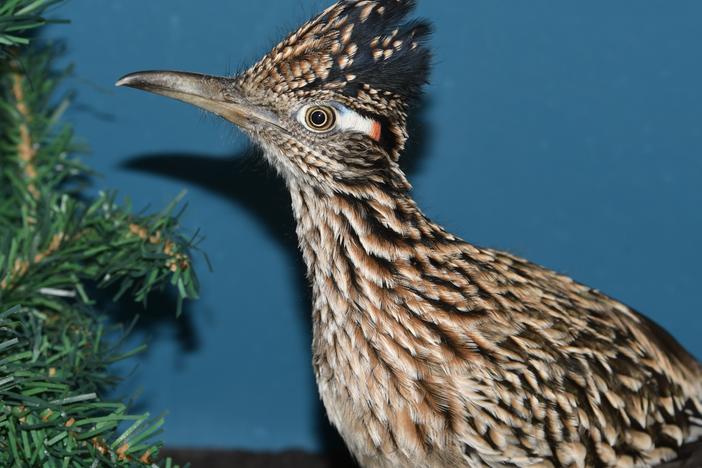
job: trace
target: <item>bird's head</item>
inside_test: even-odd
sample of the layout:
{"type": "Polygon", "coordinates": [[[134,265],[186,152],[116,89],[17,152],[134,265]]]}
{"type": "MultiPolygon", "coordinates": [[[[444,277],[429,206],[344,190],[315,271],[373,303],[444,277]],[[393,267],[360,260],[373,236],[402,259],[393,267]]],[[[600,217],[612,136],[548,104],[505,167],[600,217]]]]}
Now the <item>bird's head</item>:
{"type": "Polygon", "coordinates": [[[364,182],[405,183],[397,162],[407,140],[406,123],[408,107],[419,96],[429,70],[430,56],[425,44],[430,29],[427,23],[407,20],[407,16],[414,6],[414,0],[344,0],[333,5],[295,31],[245,72],[233,77],[219,77],[184,72],[150,71],[129,74],[118,81],[116,85],[133,87],[174,98],[208,110],[237,125],[264,149],[264,153],[289,182],[312,185],[321,190],[347,190],[364,182]]]}

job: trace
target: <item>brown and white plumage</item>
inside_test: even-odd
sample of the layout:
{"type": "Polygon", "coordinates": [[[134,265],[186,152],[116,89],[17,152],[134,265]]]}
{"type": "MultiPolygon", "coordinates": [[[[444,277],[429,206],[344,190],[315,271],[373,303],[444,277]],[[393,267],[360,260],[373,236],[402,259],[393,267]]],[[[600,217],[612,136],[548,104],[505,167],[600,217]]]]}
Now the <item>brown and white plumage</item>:
{"type": "Polygon", "coordinates": [[[406,112],[426,79],[430,57],[425,43],[430,29],[425,23],[405,20],[414,3],[409,0],[346,0],[333,5],[292,34],[255,65],[237,77],[223,78],[174,72],[142,72],[126,76],[118,84],[140,88],[186,101],[217,113],[240,126],[258,144],[283,177],[291,193],[299,240],[313,290],[313,363],[322,400],[331,419],[362,467],[541,467],[650,466],[679,459],[678,466],[695,462],[694,442],[702,435],[702,367],[665,331],[632,309],[587,286],[510,254],[469,244],[432,223],[416,206],[398,162],[406,140],[406,112]]]}

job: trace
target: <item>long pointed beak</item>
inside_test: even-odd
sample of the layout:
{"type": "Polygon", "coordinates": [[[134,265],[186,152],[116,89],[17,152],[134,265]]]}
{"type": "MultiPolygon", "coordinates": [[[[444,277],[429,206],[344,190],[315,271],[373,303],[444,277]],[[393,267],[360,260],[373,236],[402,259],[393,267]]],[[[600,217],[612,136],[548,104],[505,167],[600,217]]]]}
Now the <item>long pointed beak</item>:
{"type": "Polygon", "coordinates": [[[277,120],[272,113],[252,104],[247,101],[230,78],[206,75],[188,72],[168,71],[143,71],[126,75],[118,80],[115,85],[135,88],[176,99],[185,102],[214,113],[243,128],[249,129],[258,122],[263,121],[272,124],[277,124],[277,120]]]}

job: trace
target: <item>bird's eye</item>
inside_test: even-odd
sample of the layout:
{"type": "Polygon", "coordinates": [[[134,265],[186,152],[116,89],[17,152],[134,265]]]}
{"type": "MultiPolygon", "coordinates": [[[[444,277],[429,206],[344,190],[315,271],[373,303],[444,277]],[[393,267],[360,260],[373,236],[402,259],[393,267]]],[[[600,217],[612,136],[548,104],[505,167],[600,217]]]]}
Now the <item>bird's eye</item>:
{"type": "Polygon", "coordinates": [[[334,127],[336,120],[336,114],[333,108],[326,106],[313,106],[306,109],[304,122],[309,129],[318,132],[328,131],[334,127]]]}

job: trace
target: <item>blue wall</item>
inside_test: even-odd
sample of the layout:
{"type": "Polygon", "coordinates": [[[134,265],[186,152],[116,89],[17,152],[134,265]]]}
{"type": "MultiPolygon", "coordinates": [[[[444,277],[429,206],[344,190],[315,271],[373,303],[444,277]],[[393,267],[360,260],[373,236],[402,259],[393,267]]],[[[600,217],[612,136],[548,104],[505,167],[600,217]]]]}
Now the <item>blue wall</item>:
{"type": "MultiPolygon", "coordinates": [[[[634,306],[661,323],[698,356],[702,357],[701,237],[702,233],[702,123],[701,2],[565,1],[422,0],[418,12],[435,22],[436,66],[416,128],[411,158],[406,161],[419,203],[430,216],[470,241],[509,250],[564,272],[634,306]]],[[[152,412],[170,411],[164,438],[170,444],[251,448],[322,447],[325,430],[310,366],[308,298],[286,199],[280,183],[262,163],[246,158],[248,143],[237,131],[191,107],[137,91],[112,88],[116,78],[129,71],[161,67],[225,74],[251,63],[286,32],[328,2],[316,0],[206,0],[72,1],[55,13],[73,20],[71,26],[53,26],[49,36],[67,39],[67,60],[77,64],[76,75],[67,85],[80,91],[69,117],[94,151],[88,162],[105,176],[97,184],[118,189],[138,206],[161,207],[185,187],[189,206],[183,222],[191,231],[200,228],[208,238],[201,244],[212,260],[212,274],[201,260],[202,299],[189,307],[184,318],[175,322],[168,301],[158,300],[154,317],[145,319],[139,335],[152,337],[150,350],[124,390],[143,387],[142,403],[152,412]]]]}

